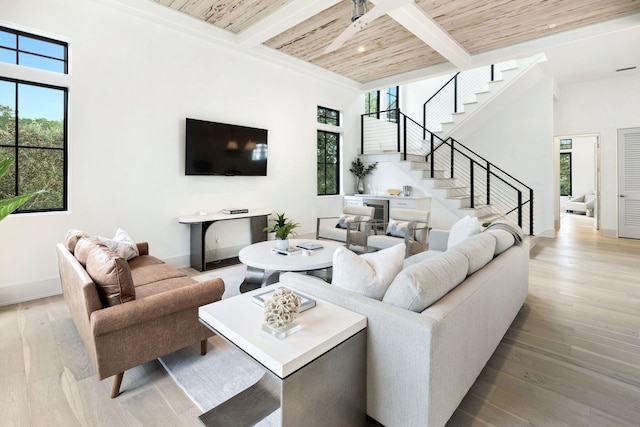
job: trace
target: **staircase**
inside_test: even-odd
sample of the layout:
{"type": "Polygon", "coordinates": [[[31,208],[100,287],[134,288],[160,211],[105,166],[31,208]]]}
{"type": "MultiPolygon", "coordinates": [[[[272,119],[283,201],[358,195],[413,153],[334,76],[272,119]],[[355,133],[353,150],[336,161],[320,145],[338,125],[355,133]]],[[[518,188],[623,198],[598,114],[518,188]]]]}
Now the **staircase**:
{"type": "MultiPolygon", "coordinates": [[[[433,97],[424,110],[423,125],[397,110],[378,112],[376,118],[362,115],[362,125],[361,157],[364,162],[392,162],[406,174],[422,184],[423,189],[430,193],[446,207],[459,216],[469,215],[477,217],[482,222],[503,218],[507,218],[519,224],[527,234],[533,235],[533,192],[531,188],[450,136],[452,132],[471,120],[479,111],[509,87],[542,59],[538,56],[524,60],[512,61],[500,65],[497,72],[493,66],[493,80],[478,85],[480,72],[473,70],[475,77],[463,76],[466,72],[457,74],[433,97]],[[451,103],[456,110],[445,115],[435,112],[433,100],[446,93],[452,84],[459,85],[463,82],[476,82],[473,87],[453,87],[457,101],[451,103]],[[426,125],[438,120],[438,130],[432,130],[426,125]],[[458,102],[458,95],[469,93],[464,102],[458,102]],[[390,116],[399,118],[397,124],[386,119],[390,116]]],[[[436,103],[445,104],[440,99],[436,103]]]]}

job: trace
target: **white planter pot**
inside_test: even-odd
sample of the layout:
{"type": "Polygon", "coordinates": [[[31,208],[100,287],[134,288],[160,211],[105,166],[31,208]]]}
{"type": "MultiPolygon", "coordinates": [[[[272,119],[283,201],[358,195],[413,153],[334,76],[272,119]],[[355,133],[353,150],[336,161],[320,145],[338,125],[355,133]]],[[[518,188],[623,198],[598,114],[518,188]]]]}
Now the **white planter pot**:
{"type": "Polygon", "coordinates": [[[287,250],[289,247],[289,240],[287,239],[281,240],[283,239],[276,239],[276,248],[282,250],[287,250]]]}

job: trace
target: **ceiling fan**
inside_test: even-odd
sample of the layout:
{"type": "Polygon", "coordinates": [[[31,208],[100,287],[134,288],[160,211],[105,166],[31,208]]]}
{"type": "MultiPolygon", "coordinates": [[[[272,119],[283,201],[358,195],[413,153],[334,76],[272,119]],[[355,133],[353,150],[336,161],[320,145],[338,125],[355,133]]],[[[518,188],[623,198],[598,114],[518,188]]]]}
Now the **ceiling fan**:
{"type": "Polygon", "coordinates": [[[330,53],[340,48],[345,42],[359,31],[365,28],[369,23],[382,16],[409,3],[411,3],[415,0],[380,0],[371,10],[367,12],[367,0],[352,0],[354,7],[353,13],[351,18],[352,22],[327,48],[324,53],[330,53]]]}

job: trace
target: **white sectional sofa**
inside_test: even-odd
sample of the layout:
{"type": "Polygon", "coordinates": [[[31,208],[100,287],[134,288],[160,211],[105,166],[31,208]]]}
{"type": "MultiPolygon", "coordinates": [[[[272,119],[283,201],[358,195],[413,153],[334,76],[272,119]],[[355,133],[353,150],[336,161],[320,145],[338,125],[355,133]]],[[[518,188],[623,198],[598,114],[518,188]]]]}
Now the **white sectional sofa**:
{"type": "Polygon", "coordinates": [[[372,271],[363,273],[359,266],[363,259],[355,260],[342,251],[334,256],[334,284],[329,284],[311,276],[295,273],[282,274],[280,280],[283,285],[337,304],[367,317],[367,414],[387,427],[444,426],[480,373],[524,303],[528,292],[528,271],[529,246],[527,241],[511,245],[503,232],[481,233],[465,238],[454,246],[447,248],[451,234],[433,229],[430,238],[430,250],[400,261],[400,270],[385,290],[380,281],[388,280],[389,271],[381,271],[381,263],[391,263],[399,250],[392,248],[371,255],[367,261],[372,271]],[[367,278],[364,288],[356,289],[357,274],[367,278]]]}

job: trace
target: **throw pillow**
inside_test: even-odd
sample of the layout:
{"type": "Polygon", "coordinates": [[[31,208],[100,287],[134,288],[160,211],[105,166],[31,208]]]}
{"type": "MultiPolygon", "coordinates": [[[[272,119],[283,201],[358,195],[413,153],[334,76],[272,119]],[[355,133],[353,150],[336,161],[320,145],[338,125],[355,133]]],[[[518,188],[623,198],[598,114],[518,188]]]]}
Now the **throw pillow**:
{"type": "Polygon", "coordinates": [[[449,251],[407,267],[398,274],[389,287],[382,300],[386,303],[416,312],[421,312],[437,301],[467,278],[468,262],[465,256],[457,251],[449,251]]]}
{"type": "Polygon", "coordinates": [[[77,242],[83,237],[89,237],[89,235],[83,231],[74,229],[72,229],[67,232],[65,239],[65,245],[67,249],[72,253],[74,253],[77,242]]]}
{"type": "Polygon", "coordinates": [[[362,255],[358,255],[343,247],[339,247],[333,254],[333,270],[332,285],[378,300],[382,299],[388,287],[396,276],[402,269],[405,252],[405,244],[403,243],[379,251],[362,255]]]}
{"type": "Polygon", "coordinates": [[[129,266],[126,260],[104,247],[96,246],[89,254],[86,265],[87,272],[94,282],[102,302],[105,307],[112,306],[131,301],[135,299],[135,289],[129,266]]]}
{"type": "Polygon", "coordinates": [[[125,230],[118,228],[113,239],[109,239],[101,236],[96,236],[96,238],[106,245],[109,249],[113,251],[123,258],[128,261],[140,255],[136,244],[125,230]]]}
{"type": "Polygon", "coordinates": [[[391,219],[390,220],[386,231],[386,235],[396,237],[405,238],[406,233],[410,223],[408,221],[404,222],[399,221],[391,219]]]}
{"type": "Polygon", "coordinates": [[[466,239],[449,249],[449,251],[457,251],[463,254],[468,260],[468,270],[467,274],[470,275],[482,268],[493,259],[496,242],[495,238],[485,233],[481,233],[472,236],[466,239]]]}
{"type": "Polygon", "coordinates": [[[454,246],[458,243],[472,235],[480,232],[480,225],[476,217],[471,217],[467,215],[458,221],[451,227],[447,243],[447,248],[450,248],[454,246]]]}
{"type": "Polygon", "coordinates": [[[361,217],[357,215],[349,215],[343,214],[339,219],[339,221],[335,228],[347,229],[348,228],[351,230],[358,230],[359,222],[361,221],[361,217]]]}
{"type": "Polygon", "coordinates": [[[106,247],[102,242],[95,238],[86,236],[79,239],[75,246],[74,255],[80,264],[84,267],[86,267],[86,263],[90,252],[95,248],[99,246],[106,247]]]}
{"type": "Polygon", "coordinates": [[[484,232],[493,236],[496,241],[496,245],[495,249],[494,256],[496,256],[502,253],[515,244],[515,239],[512,233],[505,230],[499,229],[489,229],[484,232]]]}

